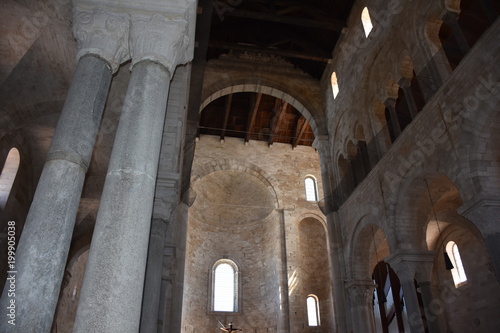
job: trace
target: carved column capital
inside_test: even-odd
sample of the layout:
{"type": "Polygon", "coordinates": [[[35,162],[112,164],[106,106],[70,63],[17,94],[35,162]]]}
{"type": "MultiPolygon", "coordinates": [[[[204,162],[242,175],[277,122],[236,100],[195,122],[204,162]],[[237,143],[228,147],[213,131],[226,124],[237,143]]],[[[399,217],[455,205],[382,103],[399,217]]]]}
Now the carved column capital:
{"type": "Polygon", "coordinates": [[[351,304],[356,305],[366,305],[371,304],[373,299],[373,295],[376,285],[370,280],[362,281],[358,280],[354,280],[348,282],[345,286],[348,292],[350,300],[351,300],[351,304]]]}
{"type": "Polygon", "coordinates": [[[176,19],[169,19],[159,14],[154,14],[151,16],[133,14],[132,17],[130,40],[131,46],[132,66],[141,61],[148,60],[163,65],[172,75],[175,68],[178,64],[182,64],[190,60],[188,53],[189,40],[188,35],[188,24],[186,20],[178,18],[176,19]]]}
{"type": "Polygon", "coordinates": [[[109,65],[113,73],[116,72],[121,63],[125,62],[130,58],[128,48],[129,24],[129,15],[127,14],[114,12],[107,8],[94,8],[90,9],[76,3],[73,8],[73,32],[78,44],[77,60],[85,55],[92,54],[106,61],[109,65]]]}

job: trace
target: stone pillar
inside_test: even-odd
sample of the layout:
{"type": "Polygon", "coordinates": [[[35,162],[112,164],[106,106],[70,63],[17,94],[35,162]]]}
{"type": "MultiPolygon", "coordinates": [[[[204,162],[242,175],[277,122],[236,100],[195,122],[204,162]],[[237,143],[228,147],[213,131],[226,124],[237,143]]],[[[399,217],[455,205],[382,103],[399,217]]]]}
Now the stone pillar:
{"type": "Polygon", "coordinates": [[[373,296],[376,285],[370,279],[365,281],[350,281],[345,287],[348,292],[349,296],[352,318],[356,318],[353,322],[353,332],[374,333],[376,332],[373,311],[373,296]]]}
{"type": "Polygon", "coordinates": [[[387,99],[384,104],[387,108],[389,112],[390,119],[392,128],[394,132],[395,138],[395,139],[399,137],[401,134],[401,129],[397,115],[395,107],[396,106],[396,102],[395,100],[391,98],[392,99],[387,99]]]}
{"type": "Polygon", "coordinates": [[[402,89],[403,89],[405,98],[409,109],[412,120],[416,117],[419,111],[415,101],[414,98],[413,94],[410,88],[410,84],[409,80],[405,78],[405,79],[400,80],[399,84],[402,89]]]}
{"type": "Polygon", "coordinates": [[[493,264],[493,267],[498,281],[500,284],[500,229],[498,225],[498,216],[500,216],[500,198],[498,198],[498,194],[490,194],[483,192],[481,192],[463,204],[458,211],[461,215],[473,222],[480,231],[484,239],[493,264]]]}
{"type": "Polygon", "coordinates": [[[6,318],[0,319],[0,331],[6,332],[13,328],[18,332],[49,332],[51,327],[60,289],[86,172],[89,166],[95,141],[104,107],[113,72],[117,70],[120,63],[127,59],[128,23],[126,17],[103,10],[93,11],[84,11],[76,7],[74,13],[74,33],[78,42],[78,63],[55,132],[16,253],[16,266],[11,268],[16,279],[16,287],[15,298],[6,295],[9,288],[5,288],[0,307],[4,310],[11,301],[15,299],[16,309],[15,327],[7,324],[6,318]]]}
{"type": "Polygon", "coordinates": [[[289,300],[288,277],[287,260],[286,239],[285,216],[285,209],[278,209],[280,221],[279,228],[279,241],[280,251],[279,255],[281,264],[279,268],[280,301],[280,316],[278,326],[278,332],[286,333],[290,332],[290,317],[289,300]]]}
{"type": "Polygon", "coordinates": [[[344,256],[340,224],[336,211],[339,207],[338,200],[341,198],[335,198],[333,192],[333,174],[331,167],[333,163],[330,152],[330,144],[327,136],[317,137],[312,145],[317,149],[321,165],[321,172],[324,197],[323,202],[320,206],[321,211],[325,214],[327,221],[327,226],[329,249],[330,253],[331,273],[333,284],[332,289],[333,293],[332,297],[334,302],[334,318],[339,332],[348,332],[349,313],[346,311],[344,282],[345,278],[345,270],[344,256]]]}
{"type": "Polygon", "coordinates": [[[439,326],[439,322],[442,321],[442,312],[437,313],[433,310],[432,303],[433,305],[434,298],[432,294],[431,284],[432,276],[433,264],[435,256],[435,252],[429,252],[429,254],[426,261],[422,261],[417,264],[416,278],[418,282],[420,291],[421,294],[425,312],[425,316],[429,333],[440,333],[441,331],[439,326]]]}
{"type": "Polygon", "coordinates": [[[187,21],[180,18],[174,19],[165,13],[169,18],[156,13],[150,17],[132,14],[131,23],[131,35],[132,73],[119,124],[101,199],[74,327],[74,332],[136,333],[139,329],[142,296],[155,186],[170,80],[177,64],[188,61],[187,21]]]}
{"type": "Polygon", "coordinates": [[[396,252],[395,254],[389,256],[386,260],[390,265],[399,278],[402,289],[406,308],[408,316],[408,322],[410,326],[411,333],[420,333],[424,331],[424,326],[420,310],[417,293],[415,287],[415,276],[416,264],[408,259],[409,259],[407,255],[402,255],[396,252]]]}
{"type": "Polygon", "coordinates": [[[451,28],[453,37],[456,41],[460,49],[460,51],[464,56],[470,51],[470,47],[463,33],[461,28],[458,23],[458,13],[448,12],[443,16],[443,21],[451,28]]]}
{"type": "Polygon", "coordinates": [[[149,244],[148,253],[147,264],[142,305],[140,332],[142,333],[157,332],[158,317],[160,302],[161,289],[163,270],[164,243],[166,228],[166,221],[161,218],[153,218],[152,220],[149,244]]]}

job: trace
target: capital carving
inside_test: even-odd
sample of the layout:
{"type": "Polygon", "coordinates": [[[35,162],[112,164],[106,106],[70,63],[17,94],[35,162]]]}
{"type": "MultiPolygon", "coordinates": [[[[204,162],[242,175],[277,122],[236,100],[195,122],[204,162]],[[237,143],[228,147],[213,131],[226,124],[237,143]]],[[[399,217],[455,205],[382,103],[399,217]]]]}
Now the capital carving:
{"type": "Polygon", "coordinates": [[[106,8],[98,8],[88,9],[75,3],[73,10],[73,32],[78,44],[77,60],[88,54],[93,54],[106,61],[109,65],[113,73],[116,72],[121,63],[127,61],[130,57],[128,49],[129,24],[129,14],[116,13],[106,8]]]}
{"type": "Polygon", "coordinates": [[[135,15],[132,16],[132,23],[130,40],[132,60],[132,67],[137,63],[144,60],[149,60],[163,65],[172,74],[176,66],[189,61],[189,57],[187,53],[189,44],[188,31],[188,23],[183,19],[168,19],[158,13],[151,16],[135,15]]]}
{"type": "Polygon", "coordinates": [[[373,299],[373,295],[376,285],[371,281],[352,281],[346,286],[352,305],[366,305],[371,304],[373,299]]]}

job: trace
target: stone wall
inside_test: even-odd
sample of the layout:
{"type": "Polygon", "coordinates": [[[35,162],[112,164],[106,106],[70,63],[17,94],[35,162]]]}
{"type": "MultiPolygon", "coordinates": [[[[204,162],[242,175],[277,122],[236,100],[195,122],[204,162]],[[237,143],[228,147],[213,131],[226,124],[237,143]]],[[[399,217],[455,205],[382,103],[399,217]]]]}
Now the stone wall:
{"type": "MultiPolygon", "coordinates": [[[[251,141],[245,145],[241,139],[227,138],[222,144],[217,137],[202,136],[197,143],[193,168],[192,187],[196,193],[196,198],[190,210],[186,263],[183,320],[182,332],[189,332],[198,327],[205,327],[209,331],[217,332],[217,322],[214,315],[226,324],[231,321],[248,332],[273,332],[278,330],[280,316],[289,316],[291,325],[290,332],[317,332],[307,326],[306,298],[310,293],[319,296],[322,321],[321,332],[330,332],[333,326],[331,292],[328,281],[330,272],[324,218],[316,202],[306,202],[305,197],[304,180],[309,174],[319,180],[319,158],[313,147],[300,146],[292,150],[290,145],[274,144],[270,147],[264,142],[251,141]],[[236,315],[213,314],[210,310],[210,274],[213,263],[222,258],[232,259],[241,270],[241,311],[236,315]],[[280,314],[280,291],[283,287],[289,290],[289,308],[280,314]],[[280,230],[280,223],[284,223],[285,235],[284,240],[280,230]],[[288,277],[285,283],[280,277],[285,269],[288,277]]],[[[322,184],[318,181],[319,197],[322,198],[322,184]]]]}

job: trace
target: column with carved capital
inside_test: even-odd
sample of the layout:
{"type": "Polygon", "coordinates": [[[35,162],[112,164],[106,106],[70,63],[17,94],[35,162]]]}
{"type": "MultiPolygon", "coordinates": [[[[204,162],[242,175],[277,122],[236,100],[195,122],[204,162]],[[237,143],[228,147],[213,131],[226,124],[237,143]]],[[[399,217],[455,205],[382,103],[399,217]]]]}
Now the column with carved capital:
{"type": "Polygon", "coordinates": [[[353,332],[365,332],[367,333],[376,332],[375,327],[375,323],[373,313],[373,298],[374,290],[376,286],[372,281],[369,280],[365,281],[351,281],[345,286],[348,291],[353,321],[353,332]]]}
{"type": "MultiPolygon", "coordinates": [[[[17,332],[49,332],[51,327],[59,293],[85,177],[91,158],[96,137],[113,73],[128,56],[128,17],[105,10],[85,10],[76,6],[74,12],[74,34],[78,42],[78,63],[53,138],[16,253],[17,263],[10,271],[15,271],[16,287],[15,299],[16,305],[16,317],[15,326],[10,325],[3,318],[0,322],[0,331],[5,332],[15,328],[17,332]]],[[[4,309],[12,299],[7,293],[9,288],[5,288],[0,307],[4,309]]]]}
{"type": "Polygon", "coordinates": [[[188,52],[187,21],[181,18],[167,18],[159,13],[148,16],[131,13],[131,40],[132,72],[117,131],[101,199],[84,279],[73,332],[135,333],[139,330],[141,307],[151,219],[160,149],[170,82],[173,72],[178,64],[189,61],[188,52]]]}
{"type": "Polygon", "coordinates": [[[403,290],[404,301],[404,305],[406,308],[411,333],[419,333],[424,332],[424,326],[420,309],[417,293],[415,286],[415,282],[416,262],[404,260],[402,255],[396,253],[385,259],[390,265],[399,278],[401,286],[403,290]]]}

